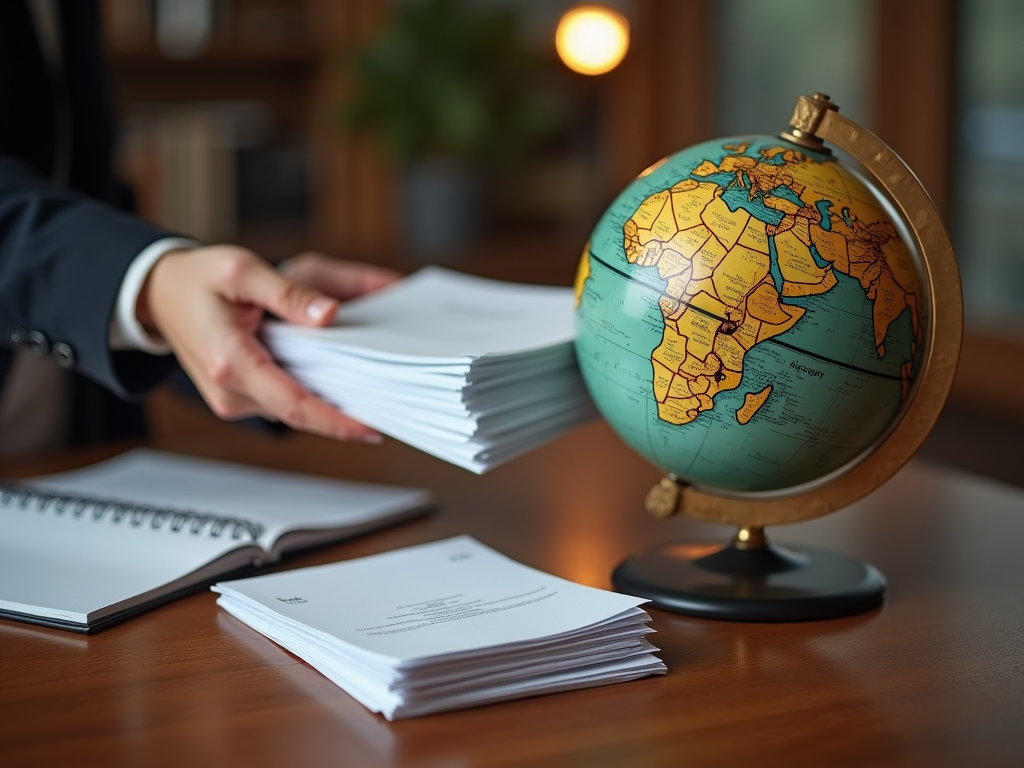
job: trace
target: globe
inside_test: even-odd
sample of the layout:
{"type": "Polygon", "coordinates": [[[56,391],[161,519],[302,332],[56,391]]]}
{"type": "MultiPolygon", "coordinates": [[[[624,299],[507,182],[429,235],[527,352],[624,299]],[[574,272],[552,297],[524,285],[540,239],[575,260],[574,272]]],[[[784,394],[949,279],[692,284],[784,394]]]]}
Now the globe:
{"type": "Polygon", "coordinates": [[[624,559],[611,573],[614,589],[648,599],[657,608],[703,617],[743,621],[793,621],[832,618],[872,609],[883,602],[887,580],[876,568],[849,555],[809,546],[785,547],[769,541],[764,527],[807,520],[847,506],[884,483],[914,454],[937,419],[955,376],[963,330],[962,299],[955,256],[938,211],[915,175],[883,141],[843,115],[827,95],[799,96],[788,129],[776,137],[756,136],[713,140],[676,153],[641,173],[607,208],[584,248],[575,283],[578,359],[584,380],[604,418],[631,447],[667,473],[646,497],[647,510],[662,518],[674,514],[738,526],[729,544],[670,543],[624,559]],[[826,142],[849,154],[874,182],[837,160],[826,142]]]}
{"type": "Polygon", "coordinates": [[[920,371],[929,304],[922,290],[922,263],[893,207],[865,180],[826,151],[816,151],[775,137],[757,136],[709,141],[678,152],[643,172],[616,198],[598,222],[584,250],[576,278],[577,355],[585,383],[603,417],[634,450],[681,481],[729,495],[785,492],[808,486],[852,467],[884,440],[905,411],[920,371]]]}

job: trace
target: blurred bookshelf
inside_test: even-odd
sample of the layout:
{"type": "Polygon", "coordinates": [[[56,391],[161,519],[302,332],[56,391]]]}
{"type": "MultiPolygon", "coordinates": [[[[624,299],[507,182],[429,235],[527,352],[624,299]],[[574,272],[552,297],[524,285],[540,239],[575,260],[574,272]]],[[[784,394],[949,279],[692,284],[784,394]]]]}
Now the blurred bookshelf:
{"type": "MultiPolygon", "coordinates": [[[[120,163],[122,173],[135,190],[140,214],[161,225],[207,242],[240,241],[275,262],[306,249],[343,250],[343,255],[373,258],[390,246],[367,248],[339,219],[336,165],[343,165],[347,179],[369,172],[351,159],[364,149],[334,129],[332,115],[340,87],[338,52],[365,26],[387,10],[384,2],[333,3],[326,0],[103,0],[104,26],[115,100],[121,117],[120,163]]],[[[359,187],[371,197],[387,196],[388,173],[371,173],[372,179],[359,187]]]]}
{"type": "Polygon", "coordinates": [[[617,157],[597,149],[586,135],[604,115],[593,84],[561,73],[555,88],[564,103],[585,106],[575,123],[585,139],[557,136],[501,183],[487,186],[485,218],[476,238],[450,253],[412,253],[403,240],[399,168],[384,157],[371,140],[342,130],[337,114],[349,85],[341,64],[344,56],[388,19],[399,4],[380,0],[125,0],[103,0],[104,26],[114,93],[121,120],[120,171],[135,191],[140,214],[158,224],[207,242],[232,241],[247,245],[274,262],[311,248],[337,256],[383,263],[408,271],[428,261],[448,262],[470,271],[545,281],[569,281],[590,227],[615,185],[596,182],[594,157],[617,157]]]}
{"type": "MultiPolygon", "coordinates": [[[[557,61],[550,38],[559,15],[574,4],[571,0],[504,2],[466,0],[466,7],[506,6],[521,15],[545,68],[548,88],[565,113],[562,127],[498,180],[485,175],[479,202],[486,208],[476,237],[451,252],[414,252],[403,231],[402,169],[386,159],[370,139],[341,130],[338,109],[351,87],[342,68],[342,58],[409,2],[378,0],[103,0],[104,24],[114,90],[122,124],[121,168],[135,192],[140,213],[154,222],[204,241],[240,241],[275,262],[306,249],[387,264],[408,271],[426,262],[445,262],[469,271],[543,282],[569,282],[591,227],[615,194],[639,171],[668,152],[712,135],[711,82],[693,81],[685,102],[665,101],[652,73],[663,79],[686,78],[690,65],[665,47],[636,45],[618,70],[597,79],[571,73],[557,61]]],[[[630,16],[637,41],[664,24],[707,26],[712,18],[707,0],[622,0],[616,3],[630,16]]],[[[698,60],[710,52],[708,40],[696,35],[691,43],[698,60]]]]}
{"type": "MultiPolygon", "coordinates": [[[[551,38],[559,15],[574,4],[571,0],[466,1],[466,7],[504,6],[517,13],[529,31],[552,96],[563,111],[564,124],[499,178],[484,175],[478,202],[485,209],[475,237],[451,251],[418,252],[410,247],[403,215],[403,169],[385,157],[370,138],[342,130],[338,109],[352,88],[341,61],[409,1],[394,0],[103,0],[104,24],[114,90],[122,124],[121,168],[136,193],[139,212],[154,222],[204,241],[240,241],[275,262],[306,249],[391,265],[407,272],[426,262],[446,263],[471,272],[541,282],[570,282],[583,245],[600,212],[638,171],[672,150],[711,135],[710,83],[697,82],[684,103],[665,102],[651,75],[685,78],[689,65],[664,47],[637,45],[618,70],[597,79],[571,73],[556,59],[551,38]]],[[[707,0],[615,0],[631,18],[636,40],[663,25],[708,24],[710,17],[707,0]]],[[[709,43],[698,36],[692,41],[698,56],[707,54],[709,43]]]]}

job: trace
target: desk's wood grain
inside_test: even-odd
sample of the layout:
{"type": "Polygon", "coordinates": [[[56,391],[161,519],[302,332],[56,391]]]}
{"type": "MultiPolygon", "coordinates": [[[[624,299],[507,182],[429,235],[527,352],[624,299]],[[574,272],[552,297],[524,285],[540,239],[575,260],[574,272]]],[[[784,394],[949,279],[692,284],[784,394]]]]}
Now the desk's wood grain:
{"type": "MultiPolygon", "coordinates": [[[[1024,755],[1024,750],[1024,584],[1024,498],[1018,490],[917,463],[864,503],[824,519],[774,531],[780,541],[813,543],[864,557],[882,569],[891,581],[887,604],[876,612],[837,621],[787,625],[717,623],[654,612],[655,637],[671,673],[662,677],[393,723],[372,715],[312,669],[216,609],[213,595],[203,591],[90,638],[0,621],[0,765],[96,764],[115,765],[585,766],[768,765],[1009,765],[1024,755]]],[[[379,448],[339,445],[303,435],[279,440],[235,436],[163,445],[194,453],[338,476],[432,487],[440,501],[437,514],[386,531],[300,556],[286,565],[306,565],[366,554],[465,532],[525,562],[583,583],[607,587],[609,570],[622,556],[669,538],[721,538],[727,531],[682,520],[660,523],[641,512],[642,496],[659,474],[626,450],[602,425],[593,425],[481,479],[391,442],[379,448]]],[[[89,454],[11,465],[6,474],[28,474],[102,457],[104,449],[89,454]]]]}

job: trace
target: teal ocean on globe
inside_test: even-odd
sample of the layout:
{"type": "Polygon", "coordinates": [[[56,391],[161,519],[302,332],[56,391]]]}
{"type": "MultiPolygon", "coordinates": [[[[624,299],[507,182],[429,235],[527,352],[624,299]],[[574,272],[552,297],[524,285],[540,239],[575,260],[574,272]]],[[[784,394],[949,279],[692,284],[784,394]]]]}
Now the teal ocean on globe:
{"type": "Polygon", "coordinates": [[[727,492],[781,491],[819,480],[862,458],[894,424],[912,390],[921,356],[924,318],[918,266],[877,195],[831,156],[817,154],[770,136],[711,141],[679,152],[644,172],[617,197],[598,223],[584,251],[576,280],[577,354],[586,385],[606,420],[630,446],[656,465],[690,483],[727,492]]]}

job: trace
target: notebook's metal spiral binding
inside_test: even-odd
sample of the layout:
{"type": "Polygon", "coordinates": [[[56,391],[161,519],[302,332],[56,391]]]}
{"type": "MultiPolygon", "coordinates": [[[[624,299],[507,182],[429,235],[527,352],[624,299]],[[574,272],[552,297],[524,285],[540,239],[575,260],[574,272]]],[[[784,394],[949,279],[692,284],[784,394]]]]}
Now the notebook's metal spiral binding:
{"type": "Polygon", "coordinates": [[[100,521],[106,514],[108,521],[118,523],[127,519],[128,524],[137,527],[141,526],[147,521],[153,529],[166,528],[173,532],[185,531],[194,535],[206,534],[218,538],[227,531],[232,539],[240,539],[246,534],[255,542],[263,532],[264,528],[261,524],[246,519],[178,509],[157,507],[82,496],[72,496],[54,493],[19,485],[0,483],[0,505],[27,511],[45,512],[51,507],[58,516],[67,513],[79,518],[87,514],[94,520],[100,521]]]}

